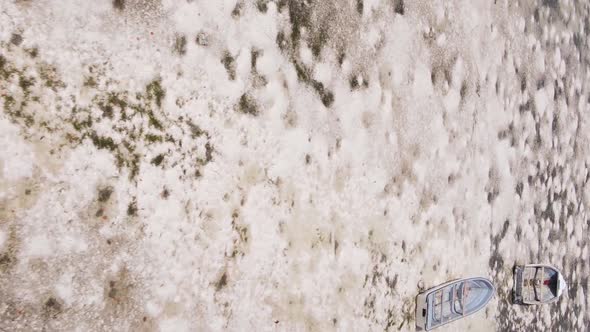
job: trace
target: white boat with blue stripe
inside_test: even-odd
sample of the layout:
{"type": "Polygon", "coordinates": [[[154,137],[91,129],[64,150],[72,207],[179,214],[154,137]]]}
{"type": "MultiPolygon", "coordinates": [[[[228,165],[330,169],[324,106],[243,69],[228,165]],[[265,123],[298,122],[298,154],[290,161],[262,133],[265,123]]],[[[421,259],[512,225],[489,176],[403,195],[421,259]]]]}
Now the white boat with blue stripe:
{"type": "Polygon", "coordinates": [[[416,309],[416,325],[418,331],[423,330],[428,331],[447,324],[472,314],[480,310],[486,306],[495,293],[495,288],[489,279],[478,277],[460,279],[454,280],[430,289],[421,293],[417,296],[416,309]]]}

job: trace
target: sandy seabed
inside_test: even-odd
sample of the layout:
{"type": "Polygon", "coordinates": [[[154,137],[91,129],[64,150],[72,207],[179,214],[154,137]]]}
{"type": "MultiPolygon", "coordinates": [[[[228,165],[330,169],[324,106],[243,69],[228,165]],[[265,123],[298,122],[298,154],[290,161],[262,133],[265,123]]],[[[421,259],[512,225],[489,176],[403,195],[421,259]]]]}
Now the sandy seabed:
{"type": "Polygon", "coordinates": [[[311,0],[61,0],[0,0],[0,331],[414,331],[415,297],[420,289],[465,276],[491,277],[498,293],[484,310],[439,331],[589,331],[590,323],[588,288],[589,261],[590,147],[590,2],[570,0],[507,1],[311,0]],[[570,287],[557,304],[535,307],[512,306],[510,300],[514,263],[548,262],[561,269],[570,287]]]}

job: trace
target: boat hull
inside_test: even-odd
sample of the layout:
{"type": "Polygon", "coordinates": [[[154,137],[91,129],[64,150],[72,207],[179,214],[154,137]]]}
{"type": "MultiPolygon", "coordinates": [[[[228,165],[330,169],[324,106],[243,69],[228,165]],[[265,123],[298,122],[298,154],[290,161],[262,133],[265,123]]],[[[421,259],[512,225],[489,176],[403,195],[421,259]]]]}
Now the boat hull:
{"type": "Polygon", "coordinates": [[[489,279],[476,277],[474,278],[467,278],[450,281],[441,285],[429,289],[419,294],[416,299],[416,327],[418,331],[428,331],[468,316],[484,308],[493,296],[496,290],[489,279]]]}
{"type": "Polygon", "coordinates": [[[527,305],[537,305],[555,302],[559,299],[561,292],[565,289],[566,285],[564,280],[559,270],[550,265],[542,264],[528,264],[526,265],[518,265],[514,267],[513,287],[512,294],[514,304],[527,305]]]}

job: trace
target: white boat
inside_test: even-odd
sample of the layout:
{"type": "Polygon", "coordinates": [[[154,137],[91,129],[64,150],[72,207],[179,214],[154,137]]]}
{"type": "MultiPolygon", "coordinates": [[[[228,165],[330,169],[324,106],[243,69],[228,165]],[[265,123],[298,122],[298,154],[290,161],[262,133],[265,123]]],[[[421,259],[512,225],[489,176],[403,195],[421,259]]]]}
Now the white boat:
{"type": "Polygon", "coordinates": [[[550,265],[544,264],[529,264],[515,266],[514,271],[513,303],[518,304],[537,305],[557,301],[567,287],[567,285],[562,275],[558,269],[550,265]]]}
{"type": "Polygon", "coordinates": [[[428,331],[475,313],[485,307],[495,293],[495,289],[491,281],[485,278],[477,277],[454,280],[422,292],[417,296],[416,305],[416,326],[418,331],[423,330],[428,331]]]}

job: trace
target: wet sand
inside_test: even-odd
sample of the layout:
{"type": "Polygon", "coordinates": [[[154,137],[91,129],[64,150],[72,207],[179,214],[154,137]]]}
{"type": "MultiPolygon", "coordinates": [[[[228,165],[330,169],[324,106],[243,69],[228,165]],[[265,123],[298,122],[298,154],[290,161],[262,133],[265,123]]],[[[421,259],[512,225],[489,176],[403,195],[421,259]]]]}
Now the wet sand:
{"type": "Polygon", "coordinates": [[[50,1],[0,0],[0,331],[247,331],[414,331],[415,298],[420,288],[467,276],[491,277],[498,292],[486,309],[439,331],[586,331],[590,325],[588,287],[590,218],[584,209],[590,204],[589,80],[590,5],[581,1],[447,1],[436,3],[406,0],[292,1],[115,0],[89,3],[81,0],[50,1]],[[522,307],[509,304],[514,263],[549,262],[562,270],[570,288],[558,303],[540,307],[522,307]]]}

